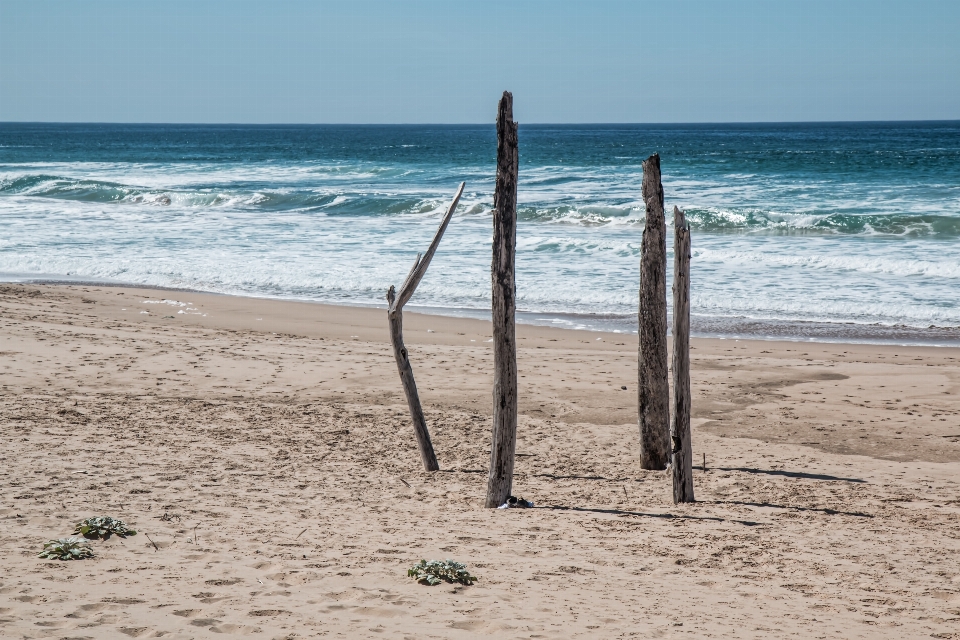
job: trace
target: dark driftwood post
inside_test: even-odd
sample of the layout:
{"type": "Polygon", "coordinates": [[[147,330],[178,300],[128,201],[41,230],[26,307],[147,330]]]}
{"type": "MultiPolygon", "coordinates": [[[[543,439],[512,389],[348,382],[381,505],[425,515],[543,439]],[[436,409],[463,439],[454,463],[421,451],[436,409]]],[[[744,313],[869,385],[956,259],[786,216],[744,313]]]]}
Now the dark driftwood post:
{"type": "Polygon", "coordinates": [[[428,471],[435,471],[439,468],[420,402],[412,369],[402,335],[402,308],[413,294],[429,265],[462,194],[465,183],[461,183],[458,190],[439,227],[426,253],[422,255],[418,254],[415,264],[397,294],[393,286],[387,291],[388,311],[388,318],[392,343],[400,377],[407,400],[424,468],[428,471]]]}
{"type": "Polygon", "coordinates": [[[666,232],[659,155],[655,154],[643,162],[642,196],[645,202],[646,216],[641,249],[641,277],[639,297],[638,413],[641,445],[641,465],[643,469],[664,470],[669,462],[669,392],[667,342],[666,275],[666,232]]]}
{"type": "Polygon", "coordinates": [[[674,256],[673,311],[673,359],[674,409],[670,435],[672,444],[671,457],[673,481],[673,502],[694,502],[694,493],[692,471],[692,451],[690,421],[691,401],[689,345],[690,331],[690,305],[689,301],[691,242],[689,225],[686,221],[684,212],[674,206],[674,227],[675,233],[674,256]]]}
{"type": "Polygon", "coordinates": [[[497,125],[497,171],[494,199],[492,277],[492,312],[494,363],[493,421],[491,456],[485,507],[492,508],[502,505],[511,493],[515,455],[517,416],[517,373],[515,327],[515,249],[516,243],[518,159],[518,128],[512,113],[512,93],[504,92],[498,106],[497,125]]]}

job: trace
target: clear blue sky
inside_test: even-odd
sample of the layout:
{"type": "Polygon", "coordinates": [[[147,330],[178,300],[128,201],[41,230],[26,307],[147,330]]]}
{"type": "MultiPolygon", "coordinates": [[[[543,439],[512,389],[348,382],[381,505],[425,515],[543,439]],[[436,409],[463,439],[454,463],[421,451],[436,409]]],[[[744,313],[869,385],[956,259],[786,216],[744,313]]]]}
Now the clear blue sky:
{"type": "Polygon", "coordinates": [[[327,123],[490,123],[501,90],[514,91],[516,118],[522,122],[687,122],[960,119],[960,1],[730,0],[585,1],[330,0],[0,0],[0,121],[327,123]]]}

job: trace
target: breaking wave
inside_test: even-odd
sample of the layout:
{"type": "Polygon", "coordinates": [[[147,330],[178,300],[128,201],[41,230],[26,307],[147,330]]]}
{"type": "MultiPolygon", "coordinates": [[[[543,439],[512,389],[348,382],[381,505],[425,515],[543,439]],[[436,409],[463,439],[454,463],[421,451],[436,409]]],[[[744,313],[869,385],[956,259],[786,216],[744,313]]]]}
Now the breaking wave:
{"type": "MultiPolygon", "coordinates": [[[[305,211],[348,216],[439,215],[445,205],[446,192],[439,188],[410,193],[408,188],[393,188],[356,190],[337,186],[272,188],[267,185],[214,185],[195,188],[153,188],[109,181],[44,174],[0,178],[0,194],[28,198],[63,200],[99,204],[166,206],[194,209],[207,207],[270,212],[305,211]]],[[[849,213],[822,211],[787,212],[752,208],[733,209],[689,207],[685,212],[694,231],[723,234],[729,233],[787,235],[880,235],[952,239],[960,237],[960,215],[932,213],[849,213]]],[[[628,199],[618,202],[583,202],[586,198],[542,193],[546,200],[572,200],[568,202],[527,203],[518,205],[518,217],[521,222],[579,225],[585,227],[614,226],[642,229],[644,222],[643,202],[628,199]]],[[[492,204],[488,195],[474,189],[465,196],[459,215],[492,215],[492,204]]],[[[532,199],[538,194],[527,193],[525,198],[532,199]]]]}

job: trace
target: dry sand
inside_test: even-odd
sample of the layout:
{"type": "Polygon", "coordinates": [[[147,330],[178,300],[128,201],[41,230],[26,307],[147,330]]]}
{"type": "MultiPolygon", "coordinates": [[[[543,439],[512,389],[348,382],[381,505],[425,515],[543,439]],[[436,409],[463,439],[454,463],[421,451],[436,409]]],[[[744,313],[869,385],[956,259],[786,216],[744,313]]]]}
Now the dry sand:
{"type": "Polygon", "coordinates": [[[380,310],[113,287],[2,285],[0,289],[0,518],[0,636],[7,638],[203,638],[225,633],[267,638],[336,637],[457,638],[770,637],[960,637],[960,352],[954,349],[695,339],[692,358],[695,461],[697,504],[674,506],[666,474],[639,470],[636,421],[636,337],[519,326],[521,408],[515,492],[538,505],[530,510],[483,510],[490,427],[491,359],[488,322],[407,314],[405,333],[442,471],[423,473],[380,310]],[[98,513],[121,518],[142,533],[133,538],[94,543],[95,559],[62,563],[36,558],[43,541],[71,534],[75,521],[98,513]],[[405,572],[420,558],[461,560],[481,579],[473,587],[418,585],[405,572]],[[144,304],[167,298],[191,305],[144,304]]]}

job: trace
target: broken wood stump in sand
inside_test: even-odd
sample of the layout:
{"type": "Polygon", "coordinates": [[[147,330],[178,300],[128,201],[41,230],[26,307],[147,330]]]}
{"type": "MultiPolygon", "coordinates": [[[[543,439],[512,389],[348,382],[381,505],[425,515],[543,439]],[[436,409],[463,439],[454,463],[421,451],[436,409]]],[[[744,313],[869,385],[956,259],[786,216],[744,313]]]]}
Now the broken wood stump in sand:
{"type": "Polygon", "coordinates": [[[640,435],[641,468],[651,470],[664,470],[670,460],[669,383],[668,376],[666,283],[666,232],[659,155],[655,154],[643,162],[642,196],[645,202],[646,216],[642,238],[638,321],[639,348],[638,357],[638,420],[640,435]]]}
{"type": "Polygon", "coordinates": [[[450,206],[443,217],[439,227],[426,253],[418,254],[415,264],[397,293],[392,285],[387,292],[389,328],[397,366],[411,415],[420,453],[426,471],[437,471],[439,467],[424,417],[412,369],[402,335],[402,308],[411,297],[426,271],[455,210],[466,184],[462,182],[450,206]]]}
{"type": "Polygon", "coordinates": [[[494,202],[492,275],[492,310],[494,365],[493,420],[491,456],[485,507],[496,508],[503,504],[511,494],[515,456],[518,396],[515,325],[515,254],[516,244],[518,157],[518,126],[512,117],[512,94],[505,91],[499,103],[496,123],[497,131],[497,169],[494,202]]]}
{"type": "Polygon", "coordinates": [[[691,398],[689,344],[690,334],[690,304],[689,300],[691,244],[690,231],[684,212],[674,206],[674,227],[675,233],[674,256],[673,309],[673,358],[674,410],[670,433],[672,445],[671,456],[674,503],[694,502],[694,494],[692,470],[692,450],[690,421],[691,398]]]}

